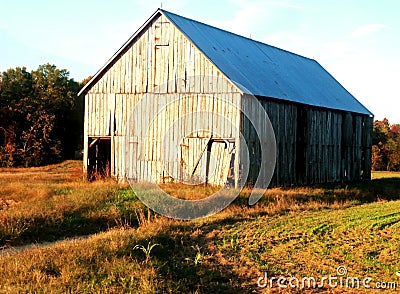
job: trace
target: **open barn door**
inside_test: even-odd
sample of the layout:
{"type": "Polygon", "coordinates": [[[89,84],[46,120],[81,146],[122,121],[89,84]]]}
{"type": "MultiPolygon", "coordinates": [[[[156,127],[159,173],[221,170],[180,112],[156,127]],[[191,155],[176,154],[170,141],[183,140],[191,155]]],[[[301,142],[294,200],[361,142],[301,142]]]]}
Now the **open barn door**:
{"type": "Polygon", "coordinates": [[[93,138],[89,138],[88,147],[89,145],[88,152],[87,173],[87,177],[89,181],[94,180],[98,178],[107,177],[111,175],[111,137],[99,137],[95,138],[91,137],[93,138]]]}

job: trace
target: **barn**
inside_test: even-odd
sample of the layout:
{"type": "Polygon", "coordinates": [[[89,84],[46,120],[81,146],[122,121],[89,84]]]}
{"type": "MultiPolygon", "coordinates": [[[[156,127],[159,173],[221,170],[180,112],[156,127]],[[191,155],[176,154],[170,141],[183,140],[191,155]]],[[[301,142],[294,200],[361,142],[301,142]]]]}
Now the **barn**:
{"type": "Polygon", "coordinates": [[[129,39],[92,78],[78,94],[85,94],[84,145],[84,171],[89,179],[97,174],[107,173],[119,181],[129,179],[159,183],[168,182],[207,183],[213,185],[231,184],[237,186],[242,183],[253,185],[258,181],[258,186],[285,186],[371,179],[371,142],[373,115],[316,61],[164,10],[158,9],[129,39]],[[255,99],[259,106],[249,103],[255,99]],[[263,118],[262,111],[267,114],[267,119],[263,118]],[[268,149],[269,156],[262,155],[268,149]]]}

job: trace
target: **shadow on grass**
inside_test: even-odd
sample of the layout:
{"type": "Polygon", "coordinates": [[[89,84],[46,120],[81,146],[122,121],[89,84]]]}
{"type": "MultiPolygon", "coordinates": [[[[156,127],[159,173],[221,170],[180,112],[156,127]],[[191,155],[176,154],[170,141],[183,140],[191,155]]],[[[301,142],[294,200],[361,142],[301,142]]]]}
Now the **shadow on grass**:
{"type": "Polygon", "coordinates": [[[23,245],[29,243],[51,242],[67,238],[88,235],[97,233],[108,230],[109,228],[117,226],[114,220],[103,217],[86,217],[78,211],[74,213],[65,215],[63,219],[51,221],[45,218],[39,217],[31,221],[34,223],[21,233],[18,239],[11,240],[5,244],[10,245],[23,245]]]}
{"type": "MultiPolygon", "coordinates": [[[[338,183],[320,184],[311,186],[301,187],[279,188],[280,192],[278,196],[287,196],[301,203],[305,203],[313,201],[318,201],[329,204],[332,204],[336,202],[352,202],[361,204],[366,203],[370,203],[383,200],[385,201],[400,200],[400,177],[395,178],[388,178],[376,179],[368,181],[363,181],[351,183],[338,183]],[[301,190],[306,188],[306,192],[301,190]]],[[[273,192],[271,196],[267,191],[267,195],[264,195],[261,201],[269,202],[275,199],[273,192]]],[[[239,203],[243,204],[243,199],[238,198],[239,203]]]]}
{"type": "Polygon", "coordinates": [[[118,189],[113,198],[106,200],[96,206],[96,204],[89,204],[55,215],[43,213],[43,215],[36,215],[32,217],[26,217],[23,215],[1,219],[0,234],[0,247],[20,246],[32,243],[51,242],[73,237],[84,236],[106,231],[112,228],[125,226],[134,227],[139,226],[138,211],[144,215],[148,209],[139,203],[132,191],[128,192],[134,196],[126,197],[127,191],[118,189]]]}
{"type": "Polygon", "coordinates": [[[358,201],[361,203],[369,203],[384,200],[389,201],[396,200],[400,200],[400,178],[394,178],[388,178],[376,179],[368,181],[362,181],[353,183],[333,184],[329,184],[321,186],[320,187],[326,190],[324,194],[329,195],[337,195],[337,200],[347,201],[358,201]]]}

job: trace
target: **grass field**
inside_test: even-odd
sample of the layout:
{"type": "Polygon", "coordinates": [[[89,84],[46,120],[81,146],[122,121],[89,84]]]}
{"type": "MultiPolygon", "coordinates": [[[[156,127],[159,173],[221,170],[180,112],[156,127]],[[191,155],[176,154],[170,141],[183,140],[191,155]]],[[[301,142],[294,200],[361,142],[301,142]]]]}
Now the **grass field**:
{"type": "MultiPolygon", "coordinates": [[[[201,220],[189,221],[171,220],[148,211],[139,201],[127,185],[119,185],[110,180],[87,183],[82,180],[81,162],[68,161],[61,164],[40,168],[18,169],[0,169],[0,245],[3,249],[0,254],[0,293],[7,293],[214,293],[249,293],[282,291],[295,293],[301,290],[289,288],[279,289],[276,279],[264,288],[257,287],[257,282],[267,273],[268,277],[283,277],[292,282],[307,277],[313,277],[318,281],[327,276],[369,278],[372,287],[400,288],[400,277],[396,274],[400,269],[400,174],[374,173],[372,181],[349,185],[341,184],[285,189],[281,188],[269,189],[259,203],[250,208],[246,203],[250,190],[244,190],[235,202],[219,214],[201,220]],[[337,268],[348,271],[346,275],[339,276],[337,268]]],[[[194,199],[213,193],[214,189],[201,187],[191,188],[180,185],[166,185],[162,188],[180,198],[194,199]]],[[[374,292],[375,290],[353,287],[338,287],[331,289],[326,281],[322,289],[305,289],[309,292],[374,292]]]]}

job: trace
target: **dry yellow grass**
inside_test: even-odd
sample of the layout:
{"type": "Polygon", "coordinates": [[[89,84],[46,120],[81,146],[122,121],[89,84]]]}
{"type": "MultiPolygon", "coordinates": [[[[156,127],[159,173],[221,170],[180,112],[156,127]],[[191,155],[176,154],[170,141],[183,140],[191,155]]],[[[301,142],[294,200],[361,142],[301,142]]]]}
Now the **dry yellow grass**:
{"type": "Polygon", "coordinates": [[[98,232],[119,224],[123,224],[132,221],[127,216],[126,211],[136,206],[141,207],[139,202],[132,203],[126,209],[121,205],[130,198],[135,197],[127,185],[120,185],[109,179],[90,183],[83,180],[81,161],[68,161],[61,164],[38,168],[32,168],[0,169],[0,247],[31,242],[52,241],[60,238],[98,232]]]}
{"type": "Polygon", "coordinates": [[[372,179],[392,178],[400,178],[400,172],[396,172],[378,171],[373,171],[372,174],[372,179]]]}
{"type": "Polygon", "coordinates": [[[202,199],[208,197],[217,192],[221,188],[216,187],[201,185],[191,185],[176,183],[167,183],[165,184],[160,184],[158,185],[163,191],[176,198],[190,200],[195,200],[202,199]]]}

